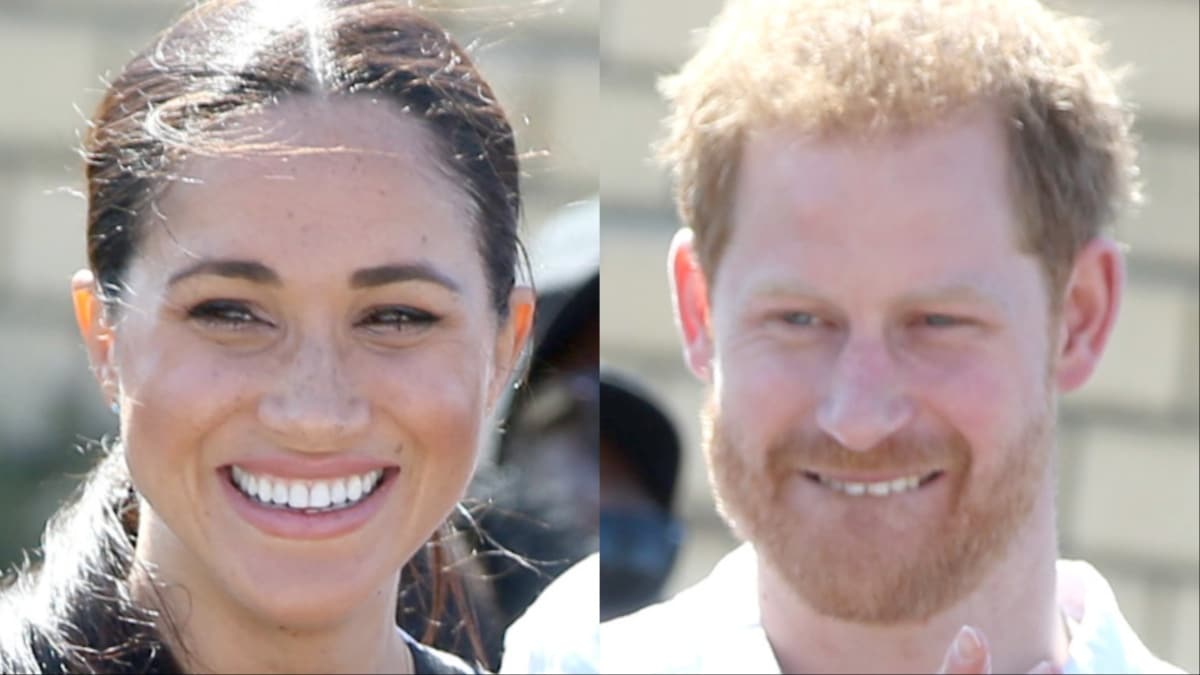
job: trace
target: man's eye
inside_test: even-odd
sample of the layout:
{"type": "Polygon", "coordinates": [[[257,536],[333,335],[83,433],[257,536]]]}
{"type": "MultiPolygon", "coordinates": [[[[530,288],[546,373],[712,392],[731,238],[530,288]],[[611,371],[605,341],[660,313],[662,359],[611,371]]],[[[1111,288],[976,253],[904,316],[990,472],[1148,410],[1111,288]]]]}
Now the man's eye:
{"type": "Polygon", "coordinates": [[[438,321],[439,317],[425,311],[409,307],[386,307],[372,310],[360,321],[360,325],[370,328],[399,331],[418,329],[430,326],[438,321]]]}
{"type": "Polygon", "coordinates": [[[188,311],[188,317],[208,325],[223,328],[241,329],[255,324],[274,325],[269,322],[257,316],[246,303],[226,300],[217,300],[200,303],[188,311]]]}
{"type": "Polygon", "coordinates": [[[951,327],[961,325],[965,322],[960,318],[944,314],[925,314],[920,317],[920,323],[922,326],[938,328],[951,327]]]}
{"type": "Polygon", "coordinates": [[[814,314],[807,312],[788,312],[781,315],[781,320],[786,324],[799,327],[812,327],[818,325],[819,320],[814,314]]]}

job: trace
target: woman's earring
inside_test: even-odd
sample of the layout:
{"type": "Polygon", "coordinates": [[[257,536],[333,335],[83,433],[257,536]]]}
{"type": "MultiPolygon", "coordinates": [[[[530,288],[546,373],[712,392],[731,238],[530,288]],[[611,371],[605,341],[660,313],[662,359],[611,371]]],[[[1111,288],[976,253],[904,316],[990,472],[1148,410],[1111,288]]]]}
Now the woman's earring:
{"type": "Polygon", "coordinates": [[[113,414],[119,416],[120,414],[120,406],[118,402],[115,401],[110,404],[110,409],[113,414]]]}

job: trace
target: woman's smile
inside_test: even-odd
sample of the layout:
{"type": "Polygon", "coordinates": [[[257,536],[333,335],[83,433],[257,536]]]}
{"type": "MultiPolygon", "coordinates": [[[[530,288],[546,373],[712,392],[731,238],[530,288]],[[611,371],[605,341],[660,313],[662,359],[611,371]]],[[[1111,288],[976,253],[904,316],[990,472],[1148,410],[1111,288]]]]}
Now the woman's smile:
{"type": "Polygon", "coordinates": [[[290,539],[328,539],[347,535],[362,528],[381,510],[400,471],[399,467],[378,468],[365,472],[325,479],[289,479],[265,473],[251,473],[236,465],[228,465],[217,470],[222,492],[239,515],[252,526],[269,536],[290,539]]]}

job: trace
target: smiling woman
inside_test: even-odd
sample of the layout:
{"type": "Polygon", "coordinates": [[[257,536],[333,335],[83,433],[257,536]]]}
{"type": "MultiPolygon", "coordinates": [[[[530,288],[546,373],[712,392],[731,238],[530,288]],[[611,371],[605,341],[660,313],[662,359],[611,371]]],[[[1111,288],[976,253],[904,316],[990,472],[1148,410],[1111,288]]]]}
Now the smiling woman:
{"type": "Polygon", "coordinates": [[[86,136],[89,268],[76,273],[72,284],[76,316],[100,389],[120,417],[120,439],[46,530],[43,566],[25,571],[0,599],[0,671],[470,672],[468,664],[417,642],[397,626],[403,571],[439,529],[466,489],[494,409],[515,369],[531,324],[533,292],[517,283],[519,175],[512,130],[487,84],[445,30],[395,3],[343,1],[291,3],[215,0],[195,8],[128,64],[106,93],[86,136]]]}

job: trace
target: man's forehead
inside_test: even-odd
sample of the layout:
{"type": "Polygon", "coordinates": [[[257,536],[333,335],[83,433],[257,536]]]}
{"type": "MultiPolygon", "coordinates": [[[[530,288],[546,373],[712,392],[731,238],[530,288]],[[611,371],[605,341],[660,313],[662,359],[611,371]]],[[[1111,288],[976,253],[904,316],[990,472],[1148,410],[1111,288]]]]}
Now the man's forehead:
{"type": "MultiPolygon", "coordinates": [[[[852,167],[864,177],[902,178],[914,175],[910,168],[919,167],[970,172],[964,178],[992,181],[1007,178],[1008,161],[1007,140],[998,117],[989,111],[973,110],[963,112],[942,121],[915,128],[824,134],[795,127],[778,125],[763,127],[749,132],[742,147],[738,177],[738,188],[752,188],[760,184],[770,185],[797,173],[804,174],[805,184],[791,186],[792,194],[800,191],[814,195],[827,194],[838,175],[835,170],[841,167],[852,167]]],[[[952,177],[943,173],[942,178],[952,177]]]]}
{"type": "Polygon", "coordinates": [[[740,242],[774,250],[796,238],[865,253],[877,247],[911,255],[926,247],[950,255],[1016,249],[1018,219],[1010,187],[1006,145],[990,117],[977,115],[938,127],[891,137],[826,137],[796,132],[784,127],[765,129],[748,138],[738,170],[734,202],[728,218],[730,246],[740,242]]]}

